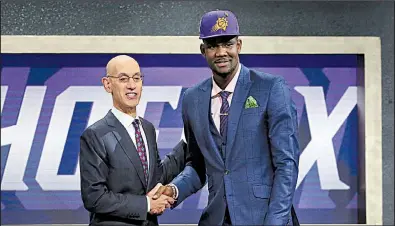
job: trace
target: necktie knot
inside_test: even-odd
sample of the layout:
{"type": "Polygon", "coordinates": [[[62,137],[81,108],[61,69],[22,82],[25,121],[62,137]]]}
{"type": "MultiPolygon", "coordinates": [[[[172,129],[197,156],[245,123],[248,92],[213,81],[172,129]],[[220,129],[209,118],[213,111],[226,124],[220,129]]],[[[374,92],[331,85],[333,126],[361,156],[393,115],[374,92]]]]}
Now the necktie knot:
{"type": "Polygon", "coordinates": [[[136,119],[132,122],[132,125],[135,127],[133,128],[138,128],[139,126],[139,121],[140,120],[136,119]]]}
{"type": "Polygon", "coordinates": [[[227,100],[228,96],[232,93],[227,91],[226,91],[222,91],[219,93],[223,101],[226,100],[227,100]]]}

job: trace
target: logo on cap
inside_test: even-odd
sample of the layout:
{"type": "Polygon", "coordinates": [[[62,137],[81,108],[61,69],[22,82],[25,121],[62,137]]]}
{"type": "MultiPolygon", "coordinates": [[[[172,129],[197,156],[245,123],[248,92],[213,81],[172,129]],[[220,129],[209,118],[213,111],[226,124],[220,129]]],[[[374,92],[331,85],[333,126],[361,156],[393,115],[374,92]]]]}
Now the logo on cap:
{"type": "Polygon", "coordinates": [[[225,11],[225,16],[223,17],[219,17],[214,25],[211,30],[213,32],[215,32],[221,29],[225,32],[228,26],[228,21],[227,19],[228,15],[225,11]]]}

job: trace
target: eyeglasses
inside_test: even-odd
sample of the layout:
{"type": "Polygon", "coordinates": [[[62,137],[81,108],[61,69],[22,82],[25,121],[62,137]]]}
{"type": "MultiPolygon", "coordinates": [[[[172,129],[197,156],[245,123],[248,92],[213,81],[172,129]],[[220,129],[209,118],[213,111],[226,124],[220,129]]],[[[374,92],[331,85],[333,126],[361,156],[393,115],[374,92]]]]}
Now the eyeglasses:
{"type": "Polygon", "coordinates": [[[144,76],[140,74],[136,74],[132,76],[129,76],[125,74],[121,74],[118,76],[113,76],[107,75],[107,77],[115,78],[121,83],[128,83],[130,79],[134,79],[132,80],[136,83],[138,83],[142,81],[144,76]]]}

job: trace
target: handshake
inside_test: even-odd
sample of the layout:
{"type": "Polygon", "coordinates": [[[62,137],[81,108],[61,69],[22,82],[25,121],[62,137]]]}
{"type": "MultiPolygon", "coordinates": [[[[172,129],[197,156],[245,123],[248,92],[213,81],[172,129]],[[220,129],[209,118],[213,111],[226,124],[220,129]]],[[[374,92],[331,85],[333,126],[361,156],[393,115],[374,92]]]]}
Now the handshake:
{"type": "Polygon", "coordinates": [[[172,204],[176,201],[174,197],[175,197],[176,190],[171,185],[167,185],[165,186],[160,183],[158,183],[147,195],[149,199],[150,208],[149,213],[153,215],[159,215],[163,214],[163,213],[166,208],[170,208],[172,204]]]}

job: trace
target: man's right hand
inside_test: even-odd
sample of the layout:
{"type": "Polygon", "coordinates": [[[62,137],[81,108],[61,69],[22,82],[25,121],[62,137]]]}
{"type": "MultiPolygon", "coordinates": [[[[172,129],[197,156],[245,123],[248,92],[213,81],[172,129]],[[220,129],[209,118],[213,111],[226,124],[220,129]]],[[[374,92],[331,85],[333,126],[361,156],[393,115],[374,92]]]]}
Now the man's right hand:
{"type": "Polygon", "coordinates": [[[170,208],[170,207],[174,202],[175,200],[172,198],[165,195],[161,195],[158,199],[155,200],[150,197],[150,214],[153,214],[158,215],[163,213],[166,208],[170,208]]]}
{"type": "Polygon", "coordinates": [[[174,193],[172,188],[168,185],[164,186],[163,185],[161,186],[157,189],[156,190],[153,195],[152,197],[154,200],[159,198],[161,195],[165,195],[170,197],[174,197],[174,193]]]}

